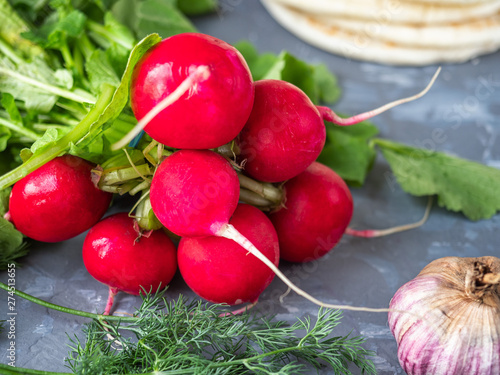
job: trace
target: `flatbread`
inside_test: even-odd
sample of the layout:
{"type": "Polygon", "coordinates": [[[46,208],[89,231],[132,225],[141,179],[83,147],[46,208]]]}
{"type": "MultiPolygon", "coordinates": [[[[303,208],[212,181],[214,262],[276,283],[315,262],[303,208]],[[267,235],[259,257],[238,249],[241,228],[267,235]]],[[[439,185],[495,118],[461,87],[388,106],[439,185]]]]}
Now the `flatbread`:
{"type": "Polygon", "coordinates": [[[328,15],[369,20],[386,23],[421,24],[425,25],[467,21],[489,16],[500,11],[500,0],[495,0],[476,2],[470,2],[459,4],[445,3],[438,0],[431,1],[377,0],[271,0],[295,9],[300,12],[311,13],[324,16],[328,15]]]}
{"type": "Polygon", "coordinates": [[[466,46],[446,49],[433,47],[417,47],[404,44],[386,42],[367,37],[362,34],[326,25],[319,23],[314,16],[306,15],[275,0],[260,0],[269,12],[281,25],[300,38],[315,46],[333,53],[349,58],[386,64],[415,66],[451,62],[463,62],[482,54],[494,51],[499,48],[500,41],[478,45],[466,46]]]}
{"type": "Polygon", "coordinates": [[[478,47],[482,45],[494,44],[498,44],[500,40],[500,12],[489,17],[458,23],[445,23],[437,25],[418,25],[395,23],[384,23],[351,18],[343,18],[332,16],[324,16],[310,17],[315,19],[317,23],[322,24],[327,28],[340,29],[359,34],[364,35],[368,38],[385,42],[415,47],[434,48],[442,48],[446,49],[467,47],[478,47]]]}
{"type": "Polygon", "coordinates": [[[436,3],[436,1],[439,1],[440,4],[445,5],[465,5],[478,4],[492,2],[492,0],[403,0],[401,1],[413,1],[423,3],[436,3]]]}

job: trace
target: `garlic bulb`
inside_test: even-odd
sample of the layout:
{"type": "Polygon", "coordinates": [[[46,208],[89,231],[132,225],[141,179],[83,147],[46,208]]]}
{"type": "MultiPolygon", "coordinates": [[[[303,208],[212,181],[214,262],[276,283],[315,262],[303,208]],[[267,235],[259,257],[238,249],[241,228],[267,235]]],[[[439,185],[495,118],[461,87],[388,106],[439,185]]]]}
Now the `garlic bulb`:
{"type": "Polygon", "coordinates": [[[403,369],[410,375],[500,375],[500,259],[495,257],[465,258],[447,257],[433,261],[422,270],[417,277],[401,287],[391,300],[388,318],[390,328],[398,344],[398,359],[403,369]]]}

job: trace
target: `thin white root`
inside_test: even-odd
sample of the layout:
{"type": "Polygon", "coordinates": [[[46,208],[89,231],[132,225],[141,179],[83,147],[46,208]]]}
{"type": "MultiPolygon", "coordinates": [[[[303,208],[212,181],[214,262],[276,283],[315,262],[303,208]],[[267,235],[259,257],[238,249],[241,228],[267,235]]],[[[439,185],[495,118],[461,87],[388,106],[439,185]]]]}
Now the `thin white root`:
{"type": "Polygon", "coordinates": [[[412,96],[405,98],[400,99],[386,104],[374,110],[370,111],[370,117],[375,116],[392,108],[405,103],[413,101],[422,97],[427,93],[434,84],[441,70],[440,66],[436,71],[428,84],[422,91],[412,96]]]}
{"type": "Polygon", "coordinates": [[[407,224],[385,229],[379,230],[357,230],[350,228],[346,229],[345,233],[352,236],[370,238],[380,237],[404,231],[417,228],[423,225],[427,220],[429,216],[432,207],[433,197],[429,195],[428,201],[424,215],[419,221],[413,223],[407,224]]]}
{"type": "Polygon", "coordinates": [[[112,145],[111,150],[117,150],[124,147],[138,134],[143,130],[146,125],[162,111],[176,101],[194,85],[207,79],[210,75],[210,69],[206,66],[202,65],[195,70],[172,92],[150,110],[136,125],[124,138],[112,145]]]}
{"type": "Polygon", "coordinates": [[[435,82],[441,70],[439,66],[437,70],[434,74],[427,86],[420,92],[412,96],[400,99],[394,101],[372,110],[347,118],[343,118],[337,115],[337,114],[327,107],[318,107],[321,113],[323,118],[328,121],[341,126],[347,126],[352,125],[376,116],[392,108],[400,105],[406,103],[413,101],[422,97],[428,92],[435,82]]]}
{"type": "Polygon", "coordinates": [[[231,224],[227,224],[215,235],[233,240],[264,263],[291,289],[301,296],[317,305],[325,308],[369,312],[389,312],[389,308],[376,308],[360,307],[345,305],[341,305],[325,303],[317,299],[301,289],[291,282],[278,268],[274,263],[265,256],[244,236],[233,226],[231,224]]]}
{"type": "Polygon", "coordinates": [[[279,298],[280,303],[283,304],[285,296],[286,297],[291,292],[291,288],[289,286],[287,289],[279,298]]]}

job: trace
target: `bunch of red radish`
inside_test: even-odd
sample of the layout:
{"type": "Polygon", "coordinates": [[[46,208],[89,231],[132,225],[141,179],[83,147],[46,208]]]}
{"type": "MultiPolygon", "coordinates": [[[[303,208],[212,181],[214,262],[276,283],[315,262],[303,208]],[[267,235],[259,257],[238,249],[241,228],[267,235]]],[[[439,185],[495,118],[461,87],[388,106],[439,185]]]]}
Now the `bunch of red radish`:
{"type": "Polygon", "coordinates": [[[153,211],[164,227],[181,238],[177,249],[162,229],[142,236],[133,218],[124,213],[116,214],[99,221],[109,205],[110,195],[90,185],[91,164],[72,156],[64,156],[51,161],[16,184],[11,194],[10,213],[14,225],[27,236],[42,241],[61,241],[90,229],[83,244],[83,262],[92,276],[110,287],[110,297],[105,313],[109,313],[114,295],[119,290],[134,294],[169,285],[178,267],[184,280],[193,291],[206,300],[233,305],[255,302],[276,274],[292,289],[316,303],[324,305],[292,284],[278,269],[279,258],[294,262],[311,261],[324,255],[337,244],[349,224],[353,211],[352,197],[346,184],[333,170],[315,161],[322,150],[326,137],[324,119],[341,125],[350,125],[371,117],[393,106],[416,97],[405,99],[348,119],[339,118],[329,108],[315,106],[299,88],[281,80],[263,80],[254,82],[244,58],[234,47],[214,37],[196,33],[185,33],[167,38],[147,52],[136,66],[131,84],[131,105],[140,127],[156,141],[177,150],[158,165],[151,183],[150,198],[153,211]],[[283,185],[285,197],[282,207],[267,215],[254,206],[239,203],[240,191],[238,173],[243,173],[258,181],[283,185]],[[213,150],[233,141],[241,151],[236,160],[230,160],[213,150]],[[245,166],[237,173],[235,165],[245,166]],[[70,164],[80,165],[77,172],[70,164]]]}

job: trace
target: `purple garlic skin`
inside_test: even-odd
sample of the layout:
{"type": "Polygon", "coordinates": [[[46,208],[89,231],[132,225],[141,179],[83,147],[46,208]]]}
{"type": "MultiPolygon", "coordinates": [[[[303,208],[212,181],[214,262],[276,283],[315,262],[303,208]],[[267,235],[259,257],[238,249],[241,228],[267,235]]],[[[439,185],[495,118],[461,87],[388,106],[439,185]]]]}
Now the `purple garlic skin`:
{"type": "Polygon", "coordinates": [[[500,375],[500,259],[493,257],[469,258],[448,257],[436,260],[427,265],[416,278],[403,285],[396,293],[391,301],[388,319],[390,329],[398,344],[398,359],[405,372],[409,375],[500,375]]]}

